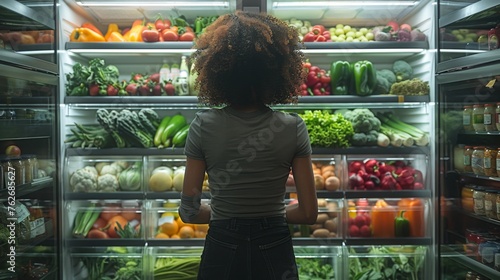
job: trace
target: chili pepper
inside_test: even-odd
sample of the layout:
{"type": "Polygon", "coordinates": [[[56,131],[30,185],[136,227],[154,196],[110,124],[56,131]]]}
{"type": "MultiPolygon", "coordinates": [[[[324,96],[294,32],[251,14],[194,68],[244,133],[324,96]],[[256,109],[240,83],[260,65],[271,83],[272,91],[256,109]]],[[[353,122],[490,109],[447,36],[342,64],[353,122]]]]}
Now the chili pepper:
{"type": "Polygon", "coordinates": [[[380,184],[381,188],[381,189],[388,190],[394,189],[398,188],[396,186],[397,182],[395,178],[393,177],[391,172],[387,172],[382,176],[380,184]]]}
{"type": "Polygon", "coordinates": [[[334,61],[331,65],[330,69],[331,87],[335,95],[344,95],[349,94],[349,89],[351,81],[352,74],[351,67],[350,63],[346,61],[334,61]]]}
{"type": "Polygon", "coordinates": [[[108,26],[108,27],[105,37],[104,35],[106,42],[110,38],[113,32],[121,33],[120,32],[118,25],[114,23],[110,23],[108,26]]]}
{"type": "Polygon", "coordinates": [[[354,91],[355,95],[366,96],[372,94],[377,82],[377,77],[375,68],[371,62],[366,60],[359,61],[353,64],[353,69],[354,91]]]}
{"type": "Polygon", "coordinates": [[[406,211],[401,211],[400,216],[396,217],[394,221],[395,236],[398,237],[409,237],[410,235],[410,223],[408,219],[407,219],[403,216],[405,212],[406,211]]]}
{"type": "Polygon", "coordinates": [[[70,36],[70,41],[73,42],[104,42],[105,38],[101,35],[90,29],[88,28],[82,27],[80,28],[75,28],[72,32],[70,36]]]}

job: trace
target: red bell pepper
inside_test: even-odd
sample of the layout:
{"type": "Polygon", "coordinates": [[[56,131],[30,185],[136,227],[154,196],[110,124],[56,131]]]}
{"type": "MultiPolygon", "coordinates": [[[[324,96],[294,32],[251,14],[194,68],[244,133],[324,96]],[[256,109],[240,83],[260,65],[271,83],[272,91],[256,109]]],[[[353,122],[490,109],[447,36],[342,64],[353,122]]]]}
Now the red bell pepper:
{"type": "Polygon", "coordinates": [[[326,42],[327,39],[322,35],[317,35],[317,36],[314,41],[315,42],[326,42]]]}
{"type": "Polygon", "coordinates": [[[325,27],[322,25],[314,25],[311,30],[314,34],[319,35],[323,34],[325,31],[325,27]]]}
{"type": "Polygon", "coordinates": [[[386,190],[398,189],[397,188],[397,182],[396,180],[390,172],[386,172],[381,179],[380,185],[381,189],[386,190]]]}
{"type": "Polygon", "coordinates": [[[360,170],[365,170],[364,167],[363,163],[360,161],[353,161],[349,163],[348,171],[351,172],[358,172],[360,170]]]}
{"type": "Polygon", "coordinates": [[[307,76],[306,84],[311,87],[317,84],[320,80],[316,71],[310,70],[307,76]]]}
{"type": "Polygon", "coordinates": [[[374,159],[369,159],[364,162],[364,166],[367,173],[373,174],[379,168],[378,165],[378,161],[374,159]]]}
{"type": "Polygon", "coordinates": [[[364,181],[361,176],[357,173],[353,172],[354,173],[350,173],[349,178],[349,184],[351,188],[352,189],[356,190],[357,189],[364,189],[364,181]]]}
{"type": "Polygon", "coordinates": [[[397,172],[397,170],[392,173],[397,182],[398,182],[403,189],[413,189],[413,187],[415,180],[414,175],[412,172],[412,170],[407,168],[408,169],[402,169],[399,173],[395,173],[397,172]]]}
{"type": "Polygon", "coordinates": [[[317,35],[312,32],[309,32],[305,34],[303,38],[303,42],[314,42],[316,40],[317,36],[317,35]]]}

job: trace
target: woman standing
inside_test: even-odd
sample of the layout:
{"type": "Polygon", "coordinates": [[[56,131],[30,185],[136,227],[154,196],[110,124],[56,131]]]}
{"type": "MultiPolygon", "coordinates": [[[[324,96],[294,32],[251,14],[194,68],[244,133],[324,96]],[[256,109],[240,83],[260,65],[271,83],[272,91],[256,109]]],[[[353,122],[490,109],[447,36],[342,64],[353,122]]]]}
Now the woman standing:
{"type": "Polygon", "coordinates": [[[220,107],[199,111],[191,124],[185,148],[187,158],[185,176],[179,213],[185,223],[210,223],[202,255],[198,279],[257,279],[299,279],[288,224],[312,224],[316,221],[318,208],[311,161],[311,148],[306,126],[297,114],[274,111],[269,105],[297,103],[303,76],[302,66],[303,58],[296,30],[280,20],[268,15],[238,11],[218,18],[195,43],[197,50],[190,58],[195,61],[194,70],[198,75],[195,86],[199,91],[198,97],[201,104],[220,107]],[[285,205],[285,183],[291,170],[294,175],[298,199],[298,204],[285,205]],[[201,204],[201,192],[205,171],[208,175],[211,196],[210,205],[201,204]]]}

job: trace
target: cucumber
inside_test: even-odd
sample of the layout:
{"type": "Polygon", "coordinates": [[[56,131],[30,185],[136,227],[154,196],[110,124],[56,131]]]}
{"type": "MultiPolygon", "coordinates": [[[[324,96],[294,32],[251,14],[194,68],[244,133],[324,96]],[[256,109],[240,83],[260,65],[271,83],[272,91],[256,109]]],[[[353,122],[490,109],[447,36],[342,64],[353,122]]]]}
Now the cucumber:
{"type": "Polygon", "coordinates": [[[166,144],[168,139],[169,139],[174,136],[177,132],[187,124],[186,120],[184,116],[180,114],[176,114],[178,115],[173,115],[168,124],[162,133],[161,137],[161,141],[164,146],[168,147],[166,144]]]}
{"type": "Polygon", "coordinates": [[[189,129],[190,126],[191,125],[187,124],[176,133],[172,139],[172,143],[173,147],[182,147],[185,145],[189,129]]]}
{"type": "Polygon", "coordinates": [[[163,132],[167,126],[171,119],[171,116],[165,116],[160,123],[160,124],[156,131],[154,138],[154,146],[158,147],[162,145],[161,137],[163,132]]]}

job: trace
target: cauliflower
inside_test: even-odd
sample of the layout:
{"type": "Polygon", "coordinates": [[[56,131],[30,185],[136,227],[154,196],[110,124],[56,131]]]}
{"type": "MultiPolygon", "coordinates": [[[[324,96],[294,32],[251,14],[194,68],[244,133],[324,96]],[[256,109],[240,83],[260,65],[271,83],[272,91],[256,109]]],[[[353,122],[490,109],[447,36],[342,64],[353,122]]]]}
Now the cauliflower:
{"type": "Polygon", "coordinates": [[[367,133],[372,130],[379,131],[381,123],[380,120],[368,109],[358,108],[344,113],[344,117],[351,122],[355,133],[367,133]]]}
{"type": "Polygon", "coordinates": [[[109,165],[109,163],[105,162],[99,162],[95,164],[95,167],[99,174],[100,174],[103,167],[109,165]]]}
{"type": "Polygon", "coordinates": [[[97,179],[97,190],[100,192],[114,192],[118,190],[118,180],[116,176],[111,174],[106,174],[99,176],[97,179]]]}
{"type": "Polygon", "coordinates": [[[93,166],[86,166],[82,169],[84,169],[89,172],[93,174],[97,177],[98,176],[98,172],[96,168],[93,166]]]}
{"type": "Polygon", "coordinates": [[[398,60],[393,63],[393,71],[396,76],[397,81],[402,81],[407,80],[412,78],[413,73],[413,69],[406,61],[400,60],[398,60]]]}
{"type": "Polygon", "coordinates": [[[74,192],[91,192],[96,191],[97,185],[97,173],[95,173],[89,168],[85,167],[77,170],[70,176],[70,186],[74,192]]]}
{"type": "Polygon", "coordinates": [[[101,170],[99,174],[100,174],[100,176],[104,175],[109,174],[116,176],[117,176],[120,170],[116,169],[121,167],[117,166],[119,165],[114,164],[110,164],[108,165],[104,165],[101,170]]]}

